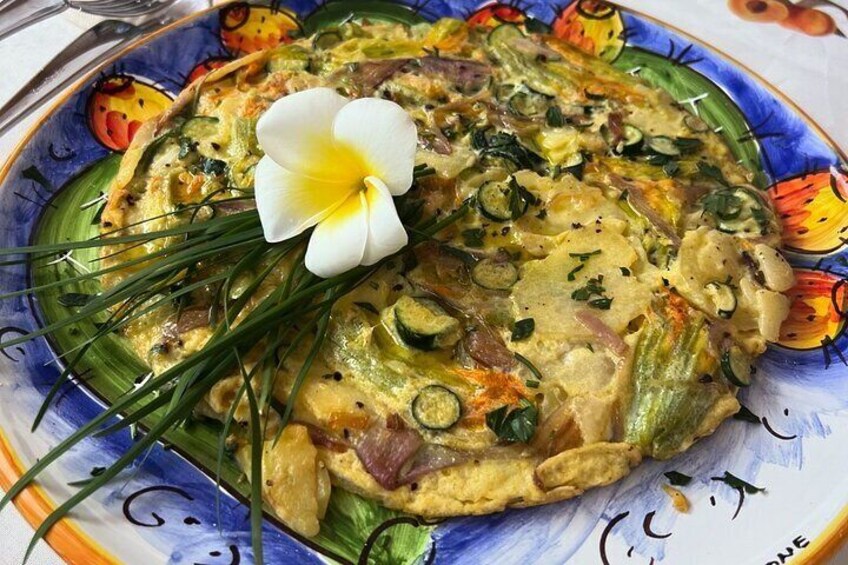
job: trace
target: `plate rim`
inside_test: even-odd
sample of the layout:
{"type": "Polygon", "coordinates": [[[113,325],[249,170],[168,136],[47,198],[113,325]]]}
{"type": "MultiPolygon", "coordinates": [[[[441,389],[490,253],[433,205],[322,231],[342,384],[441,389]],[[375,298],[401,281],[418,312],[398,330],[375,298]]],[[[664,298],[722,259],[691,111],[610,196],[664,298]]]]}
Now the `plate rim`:
{"type": "MultiPolygon", "coordinates": [[[[127,45],[99,64],[60,93],[20,136],[0,169],[0,186],[5,182],[12,168],[37,133],[58,109],[95,77],[114,62],[160,37],[192,21],[217,11],[236,0],[227,1],[186,15],[127,45]]],[[[673,24],[635,8],[623,6],[616,1],[604,0],[619,10],[671,31],[677,35],[699,45],[725,60],[753,79],[776,99],[795,112],[812,131],[823,140],[842,162],[848,163],[848,148],[843,149],[806,111],[759,73],[729,53],[673,24]]],[[[64,516],[45,537],[44,541],[68,564],[112,564],[121,562],[89,535],[75,519],[64,516]]],[[[848,542],[848,501],[837,514],[798,557],[798,564],[822,565],[848,542]]],[[[48,512],[56,508],[55,503],[37,483],[28,487],[11,502],[31,528],[37,528],[48,512]]],[[[6,492],[22,474],[20,462],[2,427],[0,427],[0,487],[6,492]]]]}

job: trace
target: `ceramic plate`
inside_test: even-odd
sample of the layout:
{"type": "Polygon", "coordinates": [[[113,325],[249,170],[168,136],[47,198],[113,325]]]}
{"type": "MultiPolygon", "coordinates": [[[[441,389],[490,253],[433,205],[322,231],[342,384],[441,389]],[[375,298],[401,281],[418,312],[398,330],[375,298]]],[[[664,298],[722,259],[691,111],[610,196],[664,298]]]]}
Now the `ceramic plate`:
{"type": "MultiPolygon", "coordinates": [[[[504,22],[549,24],[556,34],[665,90],[722,134],[740,161],[757,172],[757,182],[774,200],[785,227],[785,242],[799,282],[791,293],[792,308],[781,337],[760,360],[755,384],[740,394],[748,417],[729,421],[682,456],[666,462],[645,462],[623,481],[560,504],[427,524],[336,489],[320,536],[303,540],[270,516],[263,523],[267,563],[677,563],[778,564],[820,560],[837,546],[848,525],[848,369],[844,314],[848,255],[843,248],[848,227],[848,180],[842,158],[817,127],[756,78],[724,56],[648,18],[590,0],[571,3],[528,0],[518,4],[480,4],[474,0],[423,0],[414,5],[377,0],[338,0],[323,4],[293,0],[282,6],[236,3],[193,17],[124,52],[62,99],[29,135],[0,174],[0,248],[86,237],[94,231],[101,199],[138,125],[160,112],[188,82],[235,57],[284,42],[293,30],[307,33],[354,15],[413,23],[450,15],[494,27],[504,22]],[[691,504],[688,514],[677,512],[661,488],[671,470],[693,478],[683,489],[691,504]],[[757,492],[720,479],[727,473],[765,490],[757,492]]],[[[225,467],[220,492],[213,477],[216,429],[198,424],[171,433],[128,473],[78,508],[72,521],[63,521],[47,539],[66,560],[78,563],[251,563],[249,517],[237,468],[225,467]]],[[[43,424],[32,434],[30,426],[44,396],[61,373],[61,356],[94,330],[83,325],[2,352],[0,372],[0,487],[5,489],[38,457],[147,375],[145,367],[117,341],[99,344],[63,388],[43,424]]],[[[16,501],[28,520],[38,523],[55,504],[75,492],[67,483],[87,477],[115,459],[134,439],[128,434],[87,441],[51,467],[40,482],[16,501]]],[[[0,302],[0,340],[12,338],[71,313],[55,297],[78,290],[66,284],[60,290],[0,302]]],[[[0,294],[53,280],[85,267],[86,256],[59,253],[52,265],[34,270],[16,264],[0,270],[0,294]]]]}

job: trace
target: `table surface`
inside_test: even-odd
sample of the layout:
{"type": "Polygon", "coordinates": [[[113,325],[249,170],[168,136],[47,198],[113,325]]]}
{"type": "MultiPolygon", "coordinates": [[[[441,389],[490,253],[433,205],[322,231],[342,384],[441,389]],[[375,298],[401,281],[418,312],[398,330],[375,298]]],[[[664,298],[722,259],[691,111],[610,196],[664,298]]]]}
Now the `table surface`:
{"type": "MultiPolygon", "coordinates": [[[[811,37],[771,24],[749,24],[733,16],[723,0],[620,0],[619,4],[631,7],[670,24],[727,53],[755,72],[803,109],[844,151],[848,152],[848,76],[848,38],[832,35],[825,37],[811,37]]],[[[76,17],[65,15],[49,19],[0,43],[0,57],[3,79],[0,83],[0,104],[4,103],[40,68],[90,24],[76,17]]],[[[0,513],[0,565],[19,564],[33,531],[14,508],[0,513]]],[[[0,162],[8,155],[24,134],[42,115],[41,109],[0,139],[0,162]]],[[[40,542],[28,562],[33,565],[57,565],[62,561],[44,542],[40,542]]],[[[848,13],[832,7],[824,7],[848,34],[848,13]]],[[[834,565],[848,562],[848,545],[831,561],[834,565]]],[[[834,0],[834,4],[848,10],[848,0],[834,0]]]]}

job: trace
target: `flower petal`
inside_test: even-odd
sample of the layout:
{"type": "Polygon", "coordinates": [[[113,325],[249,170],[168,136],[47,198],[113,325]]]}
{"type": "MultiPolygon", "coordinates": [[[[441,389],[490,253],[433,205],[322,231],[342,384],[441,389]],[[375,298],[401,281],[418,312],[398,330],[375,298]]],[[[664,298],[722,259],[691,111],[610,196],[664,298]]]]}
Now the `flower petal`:
{"type": "Polygon", "coordinates": [[[407,112],[394,102],[373,98],[363,98],[352,101],[339,110],[333,125],[333,135],[336,143],[353,149],[364,161],[365,174],[377,177],[383,181],[392,195],[402,195],[411,187],[417,142],[417,130],[414,122],[407,112]]]}
{"type": "Polygon", "coordinates": [[[344,203],[347,198],[358,190],[359,186],[340,183],[333,183],[293,173],[281,167],[266,155],[258,163],[255,172],[255,200],[266,240],[273,243],[289,239],[322,220],[344,203]]]}
{"type": "Polygon", "coordinates": [[[328,278],[345,272],[361,264],[368,234],[367,215],[367,205],[364,192],[360,191],[350,197],[331,214],[319,223],[313,232],[308,245],[305,260],[306,269],[322,278],[328,278]]]}
{"type": "Polygon", "coordinates": [[[364,177],[358,164],[347,163],[352,159],[333,144],[332,129],[335,116],[350,101],[329,88],[316,88],[291,94],[275,102],[259,119],[256,130],[258,141],[264,152],[280,166],[294,173],[324,179],[337,179],[343,174],[364,177]]]}
{"type": "Polygon", "coordinates": [[[363,257],[361,263],[365,265],[373,265],[381,259],[398,251],[408,243],[408,235],[402,224],[390,192],[383,181],[375,177],[367,177],[364,182],[367,188],[366,193],[366,198],[368,205],[368,236],[363,257]]]}

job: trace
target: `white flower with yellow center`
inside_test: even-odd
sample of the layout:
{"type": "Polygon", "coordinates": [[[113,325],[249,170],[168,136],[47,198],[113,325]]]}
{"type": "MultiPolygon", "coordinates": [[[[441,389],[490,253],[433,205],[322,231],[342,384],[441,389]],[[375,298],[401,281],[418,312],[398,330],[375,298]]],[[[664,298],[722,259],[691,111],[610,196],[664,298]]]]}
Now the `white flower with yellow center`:
{"type": "Polygon", "coordinates": [[[288,95],[274,103],[257,122],[257,138],[265,155],[258,163],[255,173],[255,198],[266,241],[279,242],[293,237],[314,226],[308,245],[305,260],[307,270],[326,279],[360,265],[371,265],[402,248],[408,241],[408,236],[398,216],[392,197],[406,193],[412,184],[417,135],[415,123],[400,106],[390,101],[372,98],[350,100],[327,88],[316,88],[288,95]]]}

